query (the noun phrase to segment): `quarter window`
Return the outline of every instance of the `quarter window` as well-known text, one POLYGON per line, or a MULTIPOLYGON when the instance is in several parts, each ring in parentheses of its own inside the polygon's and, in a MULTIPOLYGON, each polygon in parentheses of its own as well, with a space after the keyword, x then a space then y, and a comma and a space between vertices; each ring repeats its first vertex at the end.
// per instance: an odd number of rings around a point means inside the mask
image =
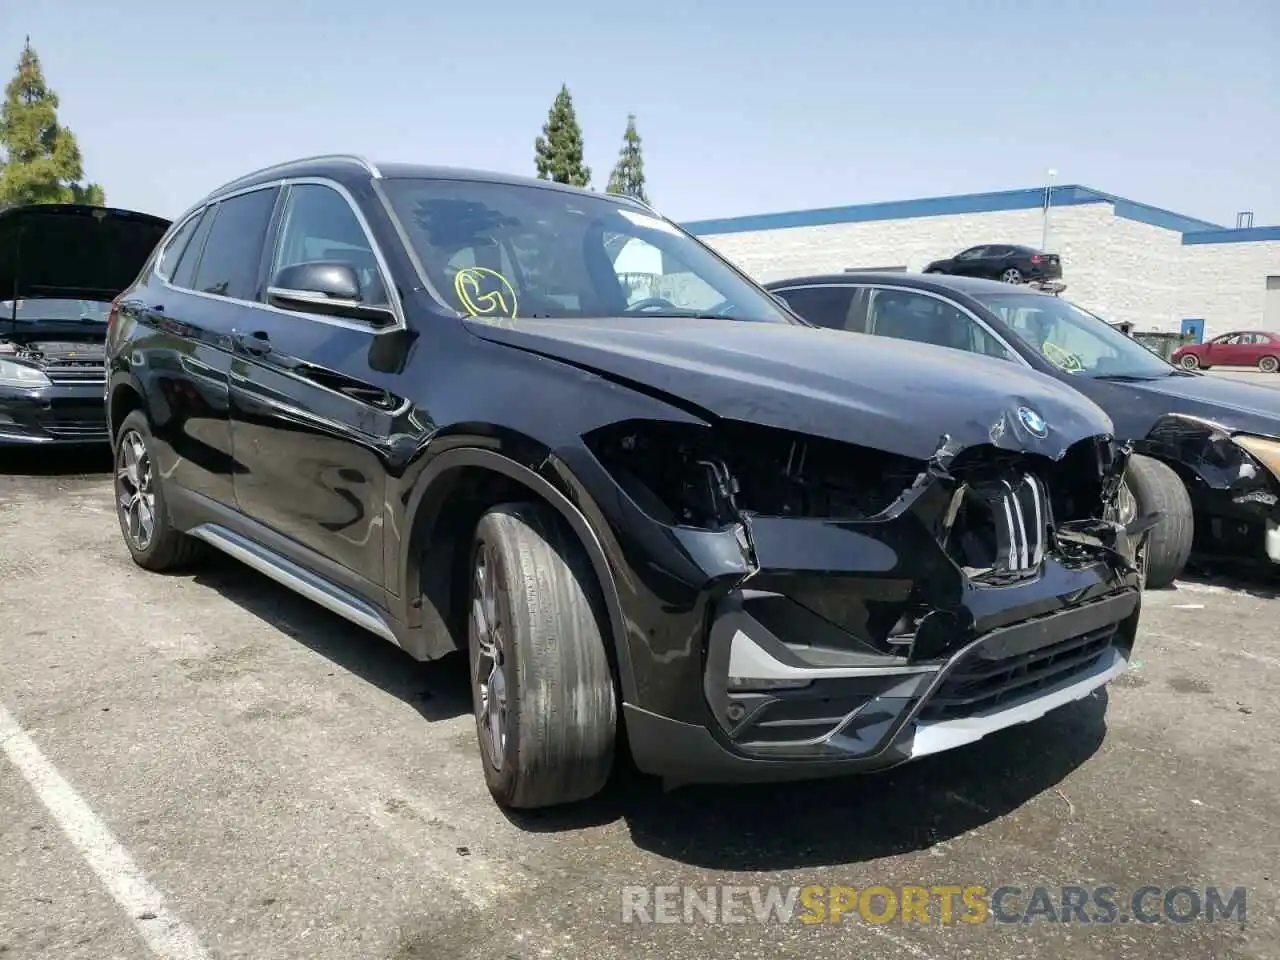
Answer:
POLYGON ((198 269, 194 290, 242 300, 257 300, 262 248, 278 190, 271 188, 250 192, 219 202, 198 269))
POLYGON ((335 189, 321 184, 295 184, 289 188, 279 241, 272 269, 273 276, 282 268, 302 263, 337 262, 349 265, 354 269, 360 284, 362 303, 383 306, 388 305, 388 296, 371 243, 347 199, 335 189))
POLYGON ((179 258, 171 278, 171 283, 175 286, 186 289, 194 289, 195 273, 201 259, 201 255, 217 212, 210 206, 200 215, 197 226, 179 258))
POLYGON ((957 307, 937 298, 905 290, 875 289, 868 306, 867 333, 942 346, 1011 361, 1013 356, 989 333, 971 317, 957 307))
POLYGON ((196 230, 205 212, 202 211, 191 217, 180 227, 166 247, 157 265, 157 271, 161 277, 168 278, 172 277, 174 271, 192 235, 196 230))

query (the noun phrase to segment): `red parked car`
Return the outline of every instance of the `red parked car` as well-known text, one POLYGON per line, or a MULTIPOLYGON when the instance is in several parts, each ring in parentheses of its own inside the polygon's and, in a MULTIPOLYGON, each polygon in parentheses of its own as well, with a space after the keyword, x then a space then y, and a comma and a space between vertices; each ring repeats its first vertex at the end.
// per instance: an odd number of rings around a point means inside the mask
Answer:
POLYGON ((1188 370, 1207 369, 1213 366, 1255 366, 1264 373, 1276 373, 1280 368, 1280 334, 1257 331, 1238 331, 1222 335, 1206 343, 1184 345, 1174 352, 1172 361, 1188 370))

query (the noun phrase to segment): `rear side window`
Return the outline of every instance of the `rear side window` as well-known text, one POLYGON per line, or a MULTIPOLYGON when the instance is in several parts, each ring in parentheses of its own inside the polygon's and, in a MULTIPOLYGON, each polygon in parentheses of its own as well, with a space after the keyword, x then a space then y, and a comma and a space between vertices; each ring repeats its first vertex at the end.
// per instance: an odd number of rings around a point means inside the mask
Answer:
POLYGON ((205 212, 200 213, 188 219, 179 229, 166 247, 157 265, 157 273, 162 277, 167 279, 173 276, 174 271, 192 235, 196 230, 205 212))
POLYGON ((856 288, 849 286, 816 286, 776 291, 801 317, 821 327, 845 330, 853 329, 850 323, 850 312, 856 288))
POLYGON ((201 257, 193 290, 243 300, 257 299, 262 248, 277 194, 276 187, 247 193, 220 202, 201 257))

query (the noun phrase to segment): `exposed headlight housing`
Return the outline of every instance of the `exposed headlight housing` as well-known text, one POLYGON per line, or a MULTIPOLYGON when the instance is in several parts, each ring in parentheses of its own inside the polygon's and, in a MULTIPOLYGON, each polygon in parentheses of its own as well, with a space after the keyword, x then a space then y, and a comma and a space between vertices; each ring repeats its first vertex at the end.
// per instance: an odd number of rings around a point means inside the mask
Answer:
POLYGON ((1271 439, 1248 435, 1237 435, 1232 438, 1234 443, 1243 449, 1269 469, 1275 479, 1280 480, 1280 440, 1271 439))
POLYGON ((36 388, 48 386, 52 383, 47 376, 39 369, 28 365, 10 360, 0 359, 0 386, 6 386, 24 388, 36 388))

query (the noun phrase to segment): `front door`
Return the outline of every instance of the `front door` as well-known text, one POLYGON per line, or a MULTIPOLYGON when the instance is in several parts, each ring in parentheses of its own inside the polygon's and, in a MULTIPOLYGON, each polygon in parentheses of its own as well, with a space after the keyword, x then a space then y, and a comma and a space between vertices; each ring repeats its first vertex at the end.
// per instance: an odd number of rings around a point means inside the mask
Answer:
MULTIPOLYGON (((345 583, 372 597, 383 584, 383 534, 386 464, 396 416, 404 406, 402 399, 383 388, 390 378, 371 369, 369 355, 375 339, 374 328, 359 321, 276 309, 264 303, 247 309, 236 332, 236 354, 231 371, 232 433, 240 470, 236 478, 236 497, 241 511, 304 549, 293 557, 335 575, 319 557, 346 570, 345 583)), ((364 303, 388 303, 388 288, 374 254, 372 243, 344 193, 327 184, 308 182, 288 186, 266 276, 274 276, 281 268, 313 260, 352 264, 360 278, 364 303)))

